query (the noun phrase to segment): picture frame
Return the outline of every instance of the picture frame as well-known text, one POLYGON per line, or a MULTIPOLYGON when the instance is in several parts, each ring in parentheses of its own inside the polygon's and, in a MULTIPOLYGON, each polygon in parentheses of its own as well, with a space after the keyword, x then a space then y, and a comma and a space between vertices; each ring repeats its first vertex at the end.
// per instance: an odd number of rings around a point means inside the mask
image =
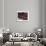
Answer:
POLYGON ((17 11, 17 21, 29 21, 29 11, 17 11))

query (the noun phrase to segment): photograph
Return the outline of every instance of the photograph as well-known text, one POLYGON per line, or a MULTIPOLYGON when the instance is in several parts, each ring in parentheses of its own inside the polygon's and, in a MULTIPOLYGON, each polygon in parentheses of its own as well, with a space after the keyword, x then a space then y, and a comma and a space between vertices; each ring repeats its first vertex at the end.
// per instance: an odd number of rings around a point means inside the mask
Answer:
POLYGON ((17 11, 17 21, 29 21, 29 11, 17 11))

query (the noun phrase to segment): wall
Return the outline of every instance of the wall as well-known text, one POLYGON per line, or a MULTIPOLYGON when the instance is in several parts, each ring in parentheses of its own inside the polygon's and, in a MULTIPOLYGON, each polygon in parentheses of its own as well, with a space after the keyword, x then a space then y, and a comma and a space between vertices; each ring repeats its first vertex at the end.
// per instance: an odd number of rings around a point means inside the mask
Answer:
POLYGON ((4 1, 0 0, 0 27, 4 26, 3 25, 3 2, 4 1))
POLYGON ((43 4, 42 9, 43 7, 42 14, 43 18, 42 16, 43 20, 42 18, 43 21, 42 24, 43 22, 42 26, 43 24, 43 37, 46 37, 46 0, 43 0, 43 4))
POLYGON ((45 1, 45 38, 46 36, 46 0, 45 1))
POLYGON ((8 27, 12 29, 12 31, 17 32, 33 32, 35 28, 43 26, 42 25, 42 0, 5 0, 5 7, 4 5, 5 9, 5 17, 4 15, 5 19, 5 22, 4 20, 5 24, 5 27, 8 27), (25 21, 19 22, 16 20, 17 16, 17 12, 15 11, 21 11, 22 10, 29 11, 29 21, 25 21))
POLYGON ((0 33, 2 33, 1 29, 3 26, 3 0, 0 0, 0 33))

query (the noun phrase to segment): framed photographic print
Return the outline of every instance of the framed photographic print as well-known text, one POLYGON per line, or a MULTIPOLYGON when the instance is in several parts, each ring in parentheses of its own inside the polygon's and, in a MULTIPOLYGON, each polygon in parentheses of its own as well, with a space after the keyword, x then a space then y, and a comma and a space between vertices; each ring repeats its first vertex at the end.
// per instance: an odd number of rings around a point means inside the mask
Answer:
POLYGON ((17 11, 17 21, 29 21, 29 11, 17 11))

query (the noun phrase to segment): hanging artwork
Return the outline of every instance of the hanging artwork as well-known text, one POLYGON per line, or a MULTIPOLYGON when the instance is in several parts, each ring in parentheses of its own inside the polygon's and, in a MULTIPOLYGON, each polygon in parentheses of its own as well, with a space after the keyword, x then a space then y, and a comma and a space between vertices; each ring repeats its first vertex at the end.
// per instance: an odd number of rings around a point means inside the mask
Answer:
POLYGON ((29 11, 17 11, 17 21, 28 21, 29 19, 29 11))

